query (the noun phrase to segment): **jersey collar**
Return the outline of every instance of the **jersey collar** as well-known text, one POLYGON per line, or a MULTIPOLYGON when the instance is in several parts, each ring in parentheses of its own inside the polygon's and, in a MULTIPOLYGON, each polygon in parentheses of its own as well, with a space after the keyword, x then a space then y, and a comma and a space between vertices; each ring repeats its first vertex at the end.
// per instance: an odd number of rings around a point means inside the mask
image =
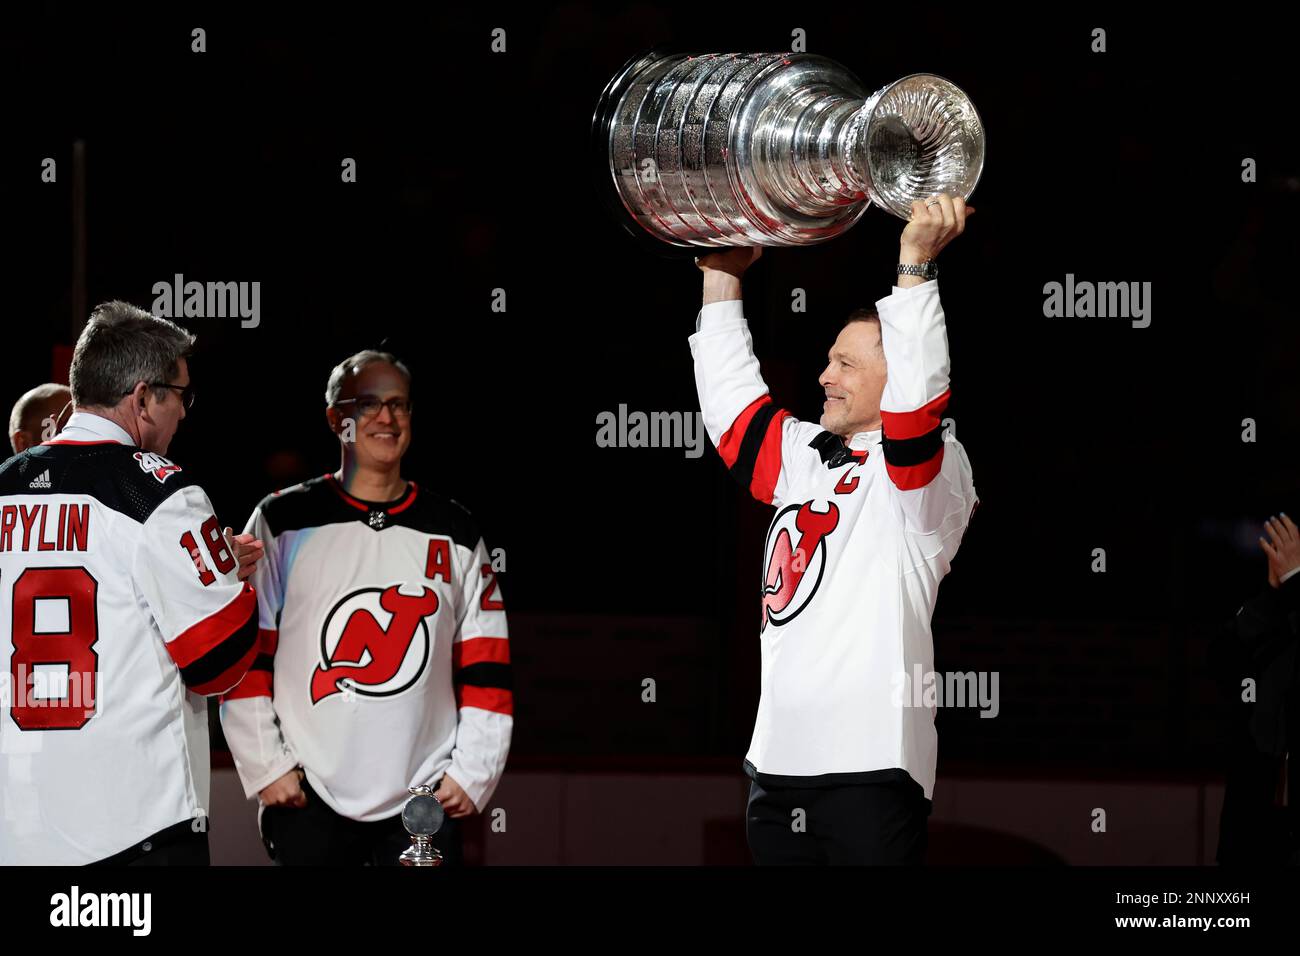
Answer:
POLYGON ((381 512, 389 514, 397 514, 409 507, 417 495, 417 484, 413 481, 407 480, 408 489, 404 495, 392 502, 370 502, 354 497, 346 491, 336 477, 331 473, 326 473, 324 477, 327 483, 346 503, 359 510, 367 512, 381 512))
POLYGON ((860 432, 853 435, 848 443, 848 447, 854 450, 858 450, 867 449, 880 444, 882 440, 882 429, 877 429, 870 431, 860 432))
POLYGON ((135 442, 128 433, 113 421, 85 411, 74 411, 60 433, 54 439, 41 443, 48 445, 71 444, 103 444, 116 443, 129 446, 135 446, 135 442))

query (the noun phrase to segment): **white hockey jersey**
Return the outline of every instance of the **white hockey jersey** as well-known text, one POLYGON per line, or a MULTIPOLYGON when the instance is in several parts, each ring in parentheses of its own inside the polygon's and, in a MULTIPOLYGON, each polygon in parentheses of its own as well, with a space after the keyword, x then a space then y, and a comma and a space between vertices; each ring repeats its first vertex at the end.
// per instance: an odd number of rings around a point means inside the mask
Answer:
POLYGON ((209 794, 209 756, 206 700, 236 685, 256 656, 255 592, 237 579, 237 569, 207 495, 167 458, 140 450, 115 422, 77 411, 58 438, 7 460, 0 473, 0 864, 76 865, 102 860, 176 825, 205 826, 209 794))
POLYGON ((469 513, 459 504, 418 488, 413 481, 400 499, 385 503, 365 502, 348 494, 331 474, 266 497, 256 508, 246 528, 265 541, 266 558, 253 578, 259 597, 261 652, 245 680, 221 702, 222 727, 249 798, 299 764, 312 787, 335 812, 354 820, 375 821, 399 814, 412 786, 433 783, 447 772, 482 811, 504 772, 512 729, 512 694, 506 613, 486 546, 469 513))
POLYGON ((936 280, 896 291, 877 303, 888 375, 881 403, 883 429, 854 435, 848 443, 814 423, 799 421, 773 404, 761 376, 740 300, 711 303, 701 310, 690 342, 705 427, 733 475, 756 497, 777 507, 766 540, 761 591, 761 695, 745 771, 768 786, 813 786, 867 782, 907 773, 931 800, 938 754, 933 706, 918 706, 917 680, 933 681, 933 644, 930 623, 940 581, 947 573, 977 500, 966 452, 940 425, 949 397, 949 364, 945 327, 936 280))

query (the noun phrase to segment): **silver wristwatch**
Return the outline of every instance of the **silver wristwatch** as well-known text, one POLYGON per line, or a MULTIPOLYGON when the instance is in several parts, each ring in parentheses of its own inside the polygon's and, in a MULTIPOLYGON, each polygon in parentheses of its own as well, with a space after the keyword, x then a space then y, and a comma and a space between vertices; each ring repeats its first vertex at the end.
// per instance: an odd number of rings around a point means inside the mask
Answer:
POLYGON ((903 264, 899 263, 896 270, 897 274, 918 276, 928 281, 938 278, 938 269, 934 259, 928 259, 920 265, 903 264))

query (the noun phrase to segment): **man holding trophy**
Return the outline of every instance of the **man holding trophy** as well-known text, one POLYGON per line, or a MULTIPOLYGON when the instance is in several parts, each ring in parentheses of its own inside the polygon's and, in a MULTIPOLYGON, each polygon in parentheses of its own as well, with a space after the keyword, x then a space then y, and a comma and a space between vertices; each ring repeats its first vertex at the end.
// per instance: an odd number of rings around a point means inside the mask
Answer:
POLYGON ((778 508, 767 538, 762 599, 762 674, 759 710, 745 769, 752 780, 747 817, 747 839, 757 863, 912 864, 923 862, 938 746, 931 707, 917 707, 908 685, 918 672, 934 673, 930 620, 940 580, 947 573, 977 501, 966 453, 955 438, 943 436, 942 419, 949 397, 947 342, 933 259, 965 226, 970 210, 960 198, 939 195, 913 204, 913 217, 903 230, 894 294, 850 316, 832 348, 820 381, 827 394, 819 424, 799 421, 773 404, 761 377, 742 310, 741 276, 762 250, 747 247, 701 256, 705 301, 690 341, 706 429, 732 473, 755 497, 778 508))
POLYGON ((767 536, 761 601, 762 695, 745 769, 752 779, 747 818, 748 843, 758 863, 922 863, 938 754, 933 707, 917 705, 910 682, 933 680, 932 614, 940 580, 947 574, 977 500, 966 453, 942 421, 949 400, 948 351, 934 259, 964 229, 984 158, 984 129, 974 105, 958 86, 934 74, 914 73, 871 92, 842 64, 807 52, 677 55, 656 50, 628 61, 606 86, 593 113, 592 157, 606 203, 632 235, 656 252, 667 246, 694 253, 704 276, 704 301, 690 343, 705 427, 733 476, 758 499, 777 508, 767 536), (807 246, 830 240, 855 224, 873 205, 905 220, 893 294, 851 314, 832 348, 820 380, 826 396, 820 423, 801 422, 771 403, 742 309, 741 276, 765 246, 807 246))

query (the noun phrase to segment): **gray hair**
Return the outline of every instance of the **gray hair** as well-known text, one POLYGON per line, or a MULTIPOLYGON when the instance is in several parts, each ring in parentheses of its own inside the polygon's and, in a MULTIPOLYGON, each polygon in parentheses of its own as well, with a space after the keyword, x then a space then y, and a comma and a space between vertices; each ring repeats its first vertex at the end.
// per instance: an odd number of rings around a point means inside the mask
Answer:
POLYGON ((70 388, 77 407, 113 407, 140 382, 150 383, 167 382, 179 373, 179 359, 190 355, 196 337, 169 320, 156 317, 144 310, 125 302, 114 300, 96 306, 74 349, 70 372, 70 388))
POLYGON ((40 405, 59 393, 68 391, 68 386, 55 383, 46 383, 31 389, 22 395, 14 405, 10 414, 8 435, 12 437, 15 433, 37 431, 33 418, 40 405))
POLYGON ((330 374, 325 393, 327 406, 332 407, 339 401, 346 383, 352 380, 363 369, 372 364, 383 362, 391 365, 405 376, 409 389, 412 379, 411 373, 406 365, 389 352, 367 349, 354 354, 336 365, 330 374))

